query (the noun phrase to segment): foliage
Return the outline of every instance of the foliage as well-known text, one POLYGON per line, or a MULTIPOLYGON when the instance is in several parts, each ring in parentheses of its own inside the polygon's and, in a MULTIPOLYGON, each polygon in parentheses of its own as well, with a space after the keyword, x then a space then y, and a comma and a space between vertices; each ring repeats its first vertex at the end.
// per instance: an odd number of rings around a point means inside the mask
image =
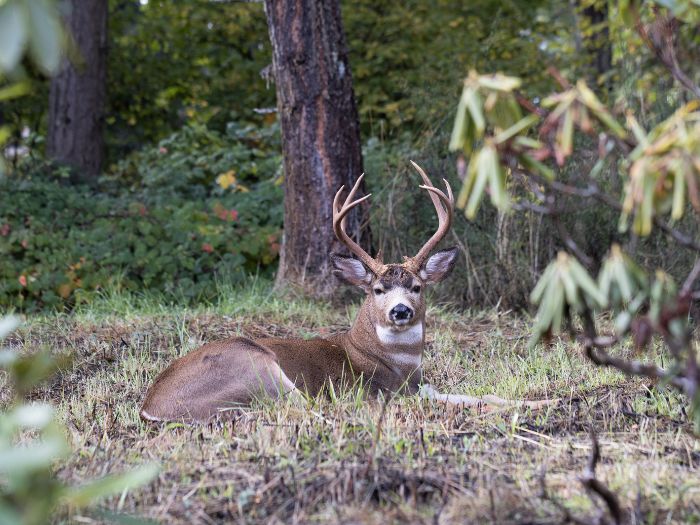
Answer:
POLYGON ((139 148, 145 143, 156 142, 191 121, 207 122, 210 127, 223 131, 228 122, 255 119, 254 108, 275 106, 274 88, 268 87, 259 72, 271 61, 271 52, 264 13, 261 3, 215 2, 204 0, 191 0, 176 2, 148 2, 146 6, 133 1, 113 0, 110 4, 110 37, 112 44, 109 55, 110 84, 107 113, 107 139, 112 149, 111 158, 118 158, 119 154, 139 148))
POLYGON ((442 119, 453 105, 447 94, 466 69, 488 67, 497 70, 504 68, 527 78, 533 89, 544 90, 551 82, 539 65, 543 62, 558 62, 558 57, 552 53, 568 40, 566 22, 568 8, 560 3, 543 1, 513 2, 494 2, 486 0, 465 3, 442 0, 435 2, 414 1, 395 3, 364 1, 345 3, 343 11, 344 23, 348 41, 355 88, 364 129, 377 136, 397 135, 406 130, 431 126, 436 119, 442 119))
POLYGON ((278 178, 279 156, 271 151, 276 136, 274 131, 241 130, 231 125, 229 135, 220 135, 198 126, 185 128, 152 148, 147 148, 122 162, 95 188, 66 185, 61 179, 47 180, 42 166, 32 175, 4 180, 0 194, 0 255, 4 260, 0 273, 0 295, 2 301, 24 309, 53 308, 90 300, 93 293, 107 287, 122 287, 129 290, 155 288, 188 300, 210 298, 214 292, 216 280, 237 282, 254 272, 269 272, 278 255, 282 214, 282 193, 278 178), (129 181, 131 187, 124 189, 123 181, 129 181))
MULTIPOLYGON (((0 414, 0 522, 9 525, 42 525, 54 517, 57 508, 66 506, 75 509, 88 506, 101 498, 120 493, 148 482, 157 474, 158 468, 154 463, 120 475, 113 475, 75 487, 66 485, 57 478, 53 472, 55 462, 67 458, 70 448, 65 436, 67 430, 56 421, 53 409, 50 405, 41 403, 26 403, 22 401, 27 392, 54 373, 61 362, 43 352, 21 357, 9 350, 0 350, 0 366, 6 370, 15 390, 16 399, 14 404, 0 414)), ((0 342, 18 325, 15 318, 0 319, 0 342)))
MULTIPOLYGON (((0 103, 26 95, 30 90, 30 83, 25 69, 21 63, 25 53, 29 54, 34 65, 44 74, 49 75, 56 71, 59 65, 64 44, 64 35, 53 0, 6 0, 0 4, 0 103)), ((11 127, 4 124, 0 117, 0 151, 12 133, 11 127)), ((0 176, 5 172, 4 158, 0 153, 0 176)))
MULTIPOLYGON (((471 157, 459 204, 472 219, 475 208, 484 197, 486 180, 490 182, 491 201, 505 213, 512 201, 517 209, 534 210, 551 218, 554 225, 561 226, 559 216, 566 212, 557 204, 563 194, 598 200, 620 212, 619 233, 631 233, 624 250, 633 251, 635 238, 649 236, 655 226, 665 232, 679 245, 700 254, 700 244, 665 220, 667 213, 675 221, 694 208, 694 228, 697 232, 700 197, 700 142, 700 101, 691 101, 647 132, 630 111, 624 127, 582 79, 573 86, 560 77, 563 90, 544 99, 540 109, 521 97, 521 104, 531 113, 523 119, 514 106, 520 80, 499 76, 480 76, 474 73, 466 80, 450 147, 471 157), (572 155, 579 135, 599 137, 598 158, 582 185, 571 184, 560 172, 572 155), (621 196, 601 187, 600 175, 606 165, 611 166, 623 182, 621 196), (498 112, 498 101, 507 100, 514 109, 498 112), (527 131, 537 123, 537 131, 534 137, 527 131), (609 161, 612 150, 619 158, 609 161), (628 232, 630 217, 633 228, 628 232)), ((700 428, 700 373, 688 315, 700 271, 699 258, 680 288, 660 269, 652 280, 619 245, 613 245, 604 261, 598 253, 586 254, 566 228, 559 228, 561 240, 571 253, 561 252, 543 273, 530 298, 539 306, 533 343, 546 334, 558 333, 563 328, 582 340, 588 356, 598 364, 615 367, 629 374, 648 376, 677 387, 689 397, 696 425, 700 428), (608 354, 606 349, 629 336, 639 350, 647 347, 654 333, 664 338, 674 362, 668 369, 621 359, 608 354), (616 317, 617 334, 606 338, 598 336, 593 313, 609 309, 616 317), (578 335, 574 323, 577 313, 584 327, 578 335), (601 267, 597 283, 588 272, 596 267, 601 267)), ((676 70, 670 72, 692 93, 694 85, 686 86, 676 70)), ((670 16, 659 10, 658 17, 670 16)))
MULTIPOLYGON (((275 113, 258 113, 254 110, 272 108, 275 103, 274 80, 265 73, 271 61, 271 52, 262 3, 197 0, 140 3, 134 0, 110 0, 108 72, 109 80, 106 126, 106 139, 110 158, 113 162, 129 152, 159 141, 187 123, 202 122, 221 132, 230 120, 269 124, 275 113)), ((490 67, 505 68, 528 79, 530 85, 542 92, 551 82, 538 65, 547 61, 564 66, 557 54, 571 58, 572 45, 568 32, 569 8, 547 0, 498 2, 483 0, 466 4, 443 0, 436 2, 379 3, 364 1, 343 3, 343 20, 364 134, 395 137, 407 133, 415 133, 443 119, 452 106, 452 87, 465 69, 490 67), (472 38, 460 38, 466 29, 472 38)), ((25 126, 43 135, 49 85, 34 73, 33 89, 29 96, 10 105, 4 116, 15 134, 25 126)))

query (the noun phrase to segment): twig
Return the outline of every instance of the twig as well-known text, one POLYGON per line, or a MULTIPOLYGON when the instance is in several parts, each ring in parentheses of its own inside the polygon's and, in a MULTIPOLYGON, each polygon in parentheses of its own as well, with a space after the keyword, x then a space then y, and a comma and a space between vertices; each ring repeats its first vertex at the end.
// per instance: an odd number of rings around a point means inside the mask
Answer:
POLYGON ((547 491, 546 482, 546 468, 543 464, 538 476, 540 487, 539 497, 544 500, 551 502, 563 515, 561 522, 566 523, 573 523, 577 525, 592 525, 591 522, 577 517, 572 514, 571 511, 556 498, 547 491))
POLYGON ((680 292, 680 297, 688 297, 692 295, 693 289, 695 283, 700 277, 700 258, 698 258, 695 263, 694 266, 684 282, 680 292))
MULTIPOLYGON (((676 80, 696 97, 700 98, 700 86, 694 83, 690 77, 681 69, 677 58, 675 46, 672 40, 677 28, 677 20, 673 17, 669 16, 657 19, 657 27, 665 34, 659 34, 659 40, 663 39, 665 46, 663 47, 650 36, 647 29, 640 19, 637 12, 637 19, 635 24, 635 28, 647 47, 652 51, 660 63, 665 66, 676 80)), ((657 16, 659 16, 657 9, 656 11, 657 16)))
POLYGON ((611 346, 615 341, 602 339, 597 335, 592 313, 588 308, 581 313, 584 326, 584 334, 582 340, 586 356, 596 365, 614 368, 628 375, 645 377, 665 382, 686 393, 693 390, 691 380, 668 371, 654 364, 644 363, 634 360, 627 360, 610 355, 603 348, 611 346))
POLYGON ((584 471, 583 475, 579 478, 583 486, 589 491, 598 495, 604 502, 610 515, 616 525, 620 524, 622 520, 622 513, 618 498, 606 485, 596 478, 595 470, 600 459, 600 449, 596 434, 591 430, 590 435, 592 442, 592 448, 587 467, 584 471))

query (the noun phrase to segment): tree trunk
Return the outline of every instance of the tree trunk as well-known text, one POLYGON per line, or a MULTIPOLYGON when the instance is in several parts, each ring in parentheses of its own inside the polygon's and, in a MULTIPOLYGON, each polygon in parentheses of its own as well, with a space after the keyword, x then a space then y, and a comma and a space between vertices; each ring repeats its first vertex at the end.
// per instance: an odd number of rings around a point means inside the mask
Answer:
POLYGON ((584 40, 584 44, 591 58, 592 65, 599 76, 608 72, 612 67, 612 43, 609 36, 608 17, 608 10, 607 3, 603 3, 599 5, 594 4, 584 7, 582 13, 587 22, 588 28, 594 28, 584 40))
POLYGON ((75 178, 82 180, 90 180, 100 173, 104 158, 103 126, 106 89, 106 65, 108 0, 71 0, 65 22, 74 40, 77 56, 72 63, 66 60, 61 70, 51 81, 47 146, 47 155, 60 164, 66 165, 75 170, 75 178))
MULTIPOLYGON (((350 188, 362 171, 362 160, 359 123, 338 0, 264 0, 273 52, 273 67, 283 147, 285 182, 284 240, 277 280, 278 285, 300 285, 321 295, 329 293, 334 286, 328 256, 330 252, 343 250, 332 232, 332 203, 334 195, 341 185, 350 188)), ((347 218, 347 232, 366 248, 369 244, 368 207, 364 205, 347 218)), ((364 195, 362 187, 357 196, 364 195)))

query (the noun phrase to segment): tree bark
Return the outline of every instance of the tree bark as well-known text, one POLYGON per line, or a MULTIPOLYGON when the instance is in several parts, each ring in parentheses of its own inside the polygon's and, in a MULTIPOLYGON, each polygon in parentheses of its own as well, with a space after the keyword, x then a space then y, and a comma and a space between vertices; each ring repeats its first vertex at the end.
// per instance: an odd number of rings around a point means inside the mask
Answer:
POLYGON ((103 134, 104 113, 106 92, 106 65, 108 4, 107 0, 70 0, 69 9, 64 21, 75 43, 77 58, 72 62, 66 60, 60 72, 52 79, 50 88, 47 151, 48 156, 60 164, 66 165, 74 169, 75 179, 90 180, 100 173, 105 153, 103 134))
POLYGON ((583 8, 582 14, 587 20, 589 27, 596 27, 587 38, 584 38, 584 44, 589 54, 593 66, 598 75, 603 75, 609 71, 612 67, 612 44, 609 33, 608 23, 608 10, 607 3, 603 3, 599 5, 595 4, 583 8))
MULTIPOLYGON (((332 226, 332 203, 335 192, 343 185, 349 190, 362 172, 362 160, 358 113, 355 101, 345 39, 342 27, 339 0, 264 0, 273 52, 273 70, 276 88, 278 115, 281 125, 285 180, 284 240, 277 280, 278 285, 298 285, 324 296, 334 288, 328 255, 333 251, 341 251, 342 247, 334 237, 332 226)), ((370 242, 367 218, 368 206, 363 206, 348 216, 347 230, 366 250, 370 242)), ((361 187, 358 197, 365 193, 361 187)))

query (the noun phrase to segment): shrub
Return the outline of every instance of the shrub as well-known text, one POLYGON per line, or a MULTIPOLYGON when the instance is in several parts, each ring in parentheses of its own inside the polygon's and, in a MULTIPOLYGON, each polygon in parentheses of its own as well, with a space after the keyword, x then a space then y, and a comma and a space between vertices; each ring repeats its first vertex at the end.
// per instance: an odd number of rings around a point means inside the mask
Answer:
POLYGON ((59 176, 49 180, 35 168, 26 170, 30 175, 0 180, 0 287, 0 303, 24 309, 52 308, 89 300, 94 292, 107 287, 121 287, 131 290, 152 288, 190 300, 212 297, 217 279, 237 283, 253 272, 269 273, 279 251, 282 216, 282 191, 278 174, 279 158, 268 149, 276 136, 273 131, 240 130, 231 125, 228 135, 220 135, 201 127, 185 128, 159 144, 136 154, 115 166, 96 188, 64 185, 59 176))
MULTIPOLYGON (((119 493, 146 483, 156 476, 159 469, 156 464, 149 464, 120 475, 112 475, 75 487, 68 486, 58 479, 52 470, 55 462, 66 457, 70 450, 66 437, 67 430, 56 421, 52 407, 42 403, 28 403, 21 401, 29 391, 56 371, 61 362, 44 352, 26 356, 20 356, 11 351, 0 348, 0 368, 5 369, 15 392, 15 403, 0 413, 0 509, 0 523, 11 525, 31 525, 48 523, 58 508, 66 506, 76 509, 88 506, 98 499, 119 493)), ((12 318, 0 318, 0 342, 11 332, 18 322, 12 318)), ((116 514, 116 519, 127 519, 116 514)))

